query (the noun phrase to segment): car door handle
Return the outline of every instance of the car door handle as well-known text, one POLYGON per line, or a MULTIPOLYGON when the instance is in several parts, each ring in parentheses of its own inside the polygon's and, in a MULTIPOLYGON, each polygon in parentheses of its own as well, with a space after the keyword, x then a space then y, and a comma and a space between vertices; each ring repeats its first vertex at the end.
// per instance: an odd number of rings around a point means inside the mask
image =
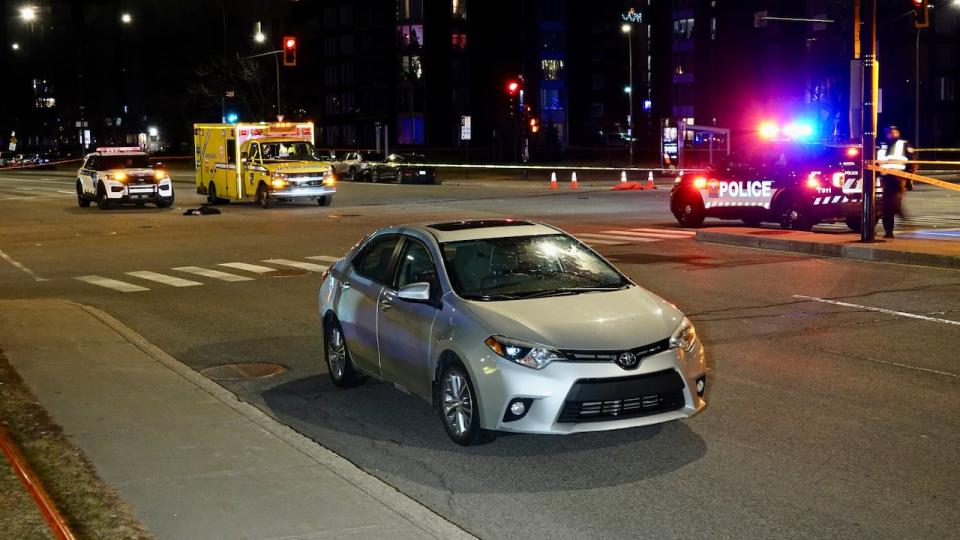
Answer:
POLYGON ((392 306, 392 302, 389 298, 384 298, 379 301, 379 305, 382 311, 389 310, 392 306))
POLYGON ((344 289, 349 289, 351 286, 349 282, 345 281, 343 282, 341 282, 341 288, 344 289))

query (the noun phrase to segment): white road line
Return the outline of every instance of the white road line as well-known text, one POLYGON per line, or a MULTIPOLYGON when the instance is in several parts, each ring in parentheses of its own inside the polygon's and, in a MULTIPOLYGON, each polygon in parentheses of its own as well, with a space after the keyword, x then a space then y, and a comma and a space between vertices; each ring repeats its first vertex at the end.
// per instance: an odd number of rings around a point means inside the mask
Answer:
POLYGON ((877 307, 861 305, 850 303, 802 295, 793 295, 794 298, 802 299, 812 301, 853 308, 877 312, 901 317, 918 319, 927 321, 960 326, 960 321, 936 318, 905 312, 896 311, 877 307))
POLYGON ((647 232, 657 234, 669 235, 673 236, 682 237, 695 236, 697 231, 681 230, 662 229, 642 228, 633 228, 629 231, 642 232, 647 232))
POLYGON ((123 292, 136 292, 147 291, 151 289, 117 280, 94 275, 93 275, 75 277, 74 279, 94 285, 111 289, 123 292))
POLYGON ((40 180, 34 179, 16 178, 11 181, 12 183, 14 182, 18 183, 23 182, 30 183, 53 184, 57 184, 63 186, 72 184, 69 182, 60 181, 52 180, 40 180))
POLYGON ((277 271, 277 269, 269 267, 239 262, 231 262, 229 263, 219 263, 219 266, 223 266, 240 270, 242 270, 258 274, 263 274, 275 272, 277 271))
POLYGON ((202 285, 202 283, 176 277, 149 271, 136 271, 132 272, 126 272, 127 275, 168 285, 175 287, 185 287, 202 285))
POLYGON ((663 240, 665 238, 655 238, 645 234, 626 231, 618 231, 611 230, 607 231, 602 231, 599 233, 595 233, 599 236, 603 236, 609 238, 619 238, 621 237, 627 240, 643 242, 651 242, 663 240))
POLYGON ((321 272, 325 271, 330 267, 327 265, 322 265, 286 259, 270 259, 261 261, 267 263, 288 266, 314 272, 321 272))
POLYGON ((55 192, 62 194, 74 195, 77 193, 74 191, 58 190, 55 192))
POLYGON ((175 270, 202 276, 229 282, 248 281, 254 279, 249 277, 233 274, 216 270, 193 266, 188 266, 173 268, 175 270))
POLYGON ((0 257, 6 261, 13 266, 22 271, 34 279, 35 281, 40 282, 47 281, 47 279, 40 277, 28 267, 17 261, 13 259, 8 255, 1 250, 0 251, 0 257))
POLYGON ((575 236, 582 241, 588 244, 609 245, 624 245, 630 242, 630 239, 614 240, 606 236, 594 235, 587 233, 575 235, 575 236), (597 239, 592 237, 597 236, 597 239))
POLYGON ((335 262, 341 258, 339 257, 328 256, 322 255, 317 256, 309 256, 304 258, 311 260, 315 260, 329 262, 335 262))

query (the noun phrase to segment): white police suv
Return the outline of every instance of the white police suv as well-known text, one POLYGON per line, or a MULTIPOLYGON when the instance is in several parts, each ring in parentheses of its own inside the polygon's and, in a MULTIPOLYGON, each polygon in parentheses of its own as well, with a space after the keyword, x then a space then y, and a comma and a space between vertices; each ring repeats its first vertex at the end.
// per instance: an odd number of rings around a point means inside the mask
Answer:
POLYGON ((755 146, 743 152, 731 154, 729 158, 704 172, 688 173, 678 178, 671 192, 670 208, 679 224, 686 227, 700 227, 707 217, 731 220, 737 219, 752 227, 767 222, 779 223, 783 229, 808 230, 818 223, 843 221, 853 230, 859 230, 862 196, 859 169, 860 147, 852 145, 835 145, 789 142, 773 142, 755 146))
POLYGON ((153 203, 160 208, 171 207, 174 201, 174 191, 172 182, 166 170, 152 167, 147 154, 136 147, 105 147, 87 155, 77 174, 76 185, 77 199, 80 207, 88 207, 95 201, 100 209, 107 209, 116 205, 153 203))

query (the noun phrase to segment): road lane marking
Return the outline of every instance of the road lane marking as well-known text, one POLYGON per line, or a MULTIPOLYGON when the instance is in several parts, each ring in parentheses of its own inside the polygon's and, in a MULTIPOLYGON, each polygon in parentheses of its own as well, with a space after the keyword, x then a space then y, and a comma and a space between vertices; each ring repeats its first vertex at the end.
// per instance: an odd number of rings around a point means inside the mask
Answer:
POLYGON ((176 277, 149 271, 136 271, 132 272, 126 272, 127 275, 168 285, 175 287, 185 287, 202 285, 202 283, 176 277))
POLYGON ((875 307, 856 304, 821 298, 802 295, 793 295, 793 298, 801 299, 852 308, 883 313, 895 316, 910 318, 953 325, 960 326, 960 321, 936 318, 927 316, 875 307))
POLYGON ((309 256, 304 258, 311 260, 315 260, 327 262, 335 262, 341 258, 339 257, 335 257, 323 255, 319 255, 317 256, 309 256))
POLYGON ((13 259, 8 255, 1 250, 0 251, 0 258, 2 258, 10 264, 28 275, 38 282, 49 281, 45 278, 40 277, 28 267, 17 261, 13 259))
POLYGON ((628 231, 620 231, 610 230, 608 231, 602 231, 596 235, 600 236, 604 236, 608 238, 623 238, 631 241, 652 242, 662 240, 662 238, 654 238, 648 235, 641 233, 636 233, 628 231))
POLYGON ((314 272, 322 272, 327 270, 330 266, 285 259, 270 259, 261 261, 267 263, 288 266, 314 272))
POLYGON ((649 233, 656 235, 664 235, 670 237, 692 237, 696 235, 696 231, 663 229, 641 228, 633 228, 629 231, 649 233))
POLYGON ((271 273, 277 271, 275 268, 239 262, 232 262, 228 263, 219 263, 219 266, 223 266, 236 269, 247 271, 254 273, 261 274, 271 273))
POLYGON ((94 285, 111 289, 123 292, 135 292, 148 291, 150 289, 118 280, 93 275, 75 277, 74 279, 94 285))
POLYGON ((620 235, 660 240, 665 240, 669 239, 673 240, 678 239, 685 239, 690 237, 687 235, 681 235, 646 232, 635 232, 631 230, 624 230, 622 231, 618 230, 616 231, 603 231, 603 233, 608 234, 620 235))
POLYGON ((202 276, 229 282, 251 281, 254 278, 233 274, 216 270, 193 266, 188 266, 173 268, 175 270, 202 276))
POLYGON ((623 245, 631 241, 627 239, 619 240, 611 240, 608 236, 596 235, 592 235, 588 233, 576 234, 575 236, 585 243, 593 245, 593 244, 600 245, 623 245), (597 236, 599 238, 593 238, 593 236, 597 236))

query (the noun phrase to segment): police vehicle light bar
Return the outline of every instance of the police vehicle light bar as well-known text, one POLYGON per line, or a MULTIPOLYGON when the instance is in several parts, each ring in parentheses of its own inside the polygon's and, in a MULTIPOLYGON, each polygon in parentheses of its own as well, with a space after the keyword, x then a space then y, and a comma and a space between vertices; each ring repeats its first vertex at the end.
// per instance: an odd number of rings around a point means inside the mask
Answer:
POLYGON ((790 140, 802 139, 810 137, 814 134, 813 126, 809 123, 797 121, 791 122, 781 128, 774 121, 764 121, 759 125, 758 132, 761 138, 767 140, 785 139, 790 140))
POLYGON ((96 152, 107 153, 135 152, 140 152, 143 150, 139 147, 97 147, 96 152))

